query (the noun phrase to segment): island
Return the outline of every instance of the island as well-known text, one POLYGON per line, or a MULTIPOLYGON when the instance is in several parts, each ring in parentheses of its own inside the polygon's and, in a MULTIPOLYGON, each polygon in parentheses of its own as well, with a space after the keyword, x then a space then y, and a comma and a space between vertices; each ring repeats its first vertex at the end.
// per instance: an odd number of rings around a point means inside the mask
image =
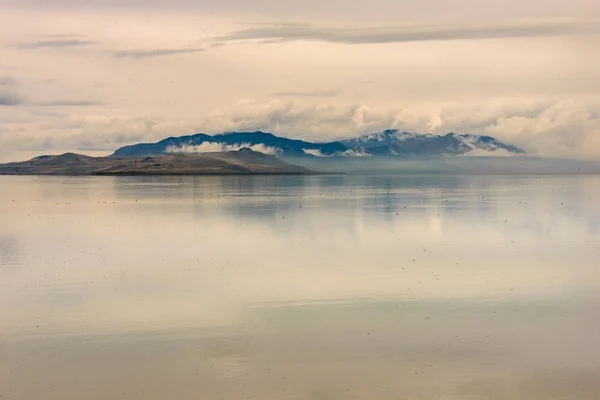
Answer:
POLYGON ((249 148, 242 148, 236 151, 208 153, 179 153, 140 157, 94 157, 73 153, 39 156, 27 161, 0 164, 0 175, 253 175, 275 174, 280 175, 304 175, 317 173, 306 168, 285 162, 272 155, 254 151, 249 148))

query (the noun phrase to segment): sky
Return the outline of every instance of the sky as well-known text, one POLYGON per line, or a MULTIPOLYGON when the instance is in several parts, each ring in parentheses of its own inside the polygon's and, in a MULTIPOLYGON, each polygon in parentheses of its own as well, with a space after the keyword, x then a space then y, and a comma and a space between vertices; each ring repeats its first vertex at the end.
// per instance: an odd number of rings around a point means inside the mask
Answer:
POLYGON ((245 0, 0 0, 0 161, 20 160, 38 155, 74 151, 95 155, 107 154, 124 145, 199 132, 211 133, 263 130, 283 136, 318 141, 341 139, 391 128, 412 132, 444 134, 450 132, 490 135, 541 156, 592 159, 600 159, 600 1, 596 0, 369 0, 258 0, 250 2, 245 0))

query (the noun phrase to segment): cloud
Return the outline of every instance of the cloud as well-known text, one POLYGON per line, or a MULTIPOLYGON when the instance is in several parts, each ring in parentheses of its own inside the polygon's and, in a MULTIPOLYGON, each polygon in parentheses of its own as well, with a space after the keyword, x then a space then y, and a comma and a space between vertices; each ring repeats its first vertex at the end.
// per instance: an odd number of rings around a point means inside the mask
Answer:
POLYGON ((91 106, 96 106, 104 104, 101 102, 90 100, 79 100, 75 99, 71 100, 66 99, 64 100, 54 100, 36 103, 31 104, 35 106, 51 107, 55 106, 60 107, 70 107, 91 106))
MULTIPOLYGON (((36 107, 74 107, 95 106, 104 105, 101 102, 88 99, 66 98, 53 98, 50 96, 42 96, 51 99, 47 100, 37 100, 31 96, 22 96, 22 89, 26 84, 22 84, 20 81, 9 75, 0 76, 0 106, 25 106, 29 108, 36 107)), ((41 92, 40 87, 40 83, 45 85, 60 82, 56 79, 48 79, 37 82, 35 88, 35 93, 41 92)))
POLYGON ((306 154, 311 155, 317 157, 327 157, 327 155, 324 155, 320 150, 316 149, 303 149, 303 152, 306 154))
POLYGON ((27 8, 44 11, 49 10, 63 12, 111 12, 127 14, 161 14, 204 15, 231 16, 238 19, 242 16, 257 16, 279 20, 297 20, 318 18, 363 20, 379 21, 402 18, 411 21, 427 18, 458 18, 469 16, 479 19, 489 16, 507 17, 516 15, 520 17, 582 15, 598 14, 599 9, 596 0, 505 0, 501 1, 489 0, 429 0, 425 1, 403 0, 370 0, 368 4, 360 0, 231 0, 206 0, 202 1, 180 0, 114 0, 3 0, 2 5, 13 8, 27 8))
POLYGON ((589 157, 597 157, 600 152, 600 118, 597 114, 599 107, 594 108, 573 100, 565 100, 553 104, 532 115, 527 116, 521 115, 503 115, 498 117, 495 122, 483 127, 483 132, 491 136, 495 136, 517 141, 523 146, 530 148, 543 155, 552 155, 570 157, 582 156, 589 157))
MULTIPOLYGON (((0 111, 0 149, 25 152, 40 149, 59 152, 65 149, 92 151, 104 151, 109 152, 122 145, 160 138, 159 134, 153 137, 149 126, 153 122, 146 118, 132 118, 122 119, 89 111, 73 110, 69 108, 62 108, 60 113, 48 112, 46 108, 19 107, 11 110, 0 111)), ((175 124, 170 125, 163 123, 161 127, 178 130, 175 124)))
MULTIPOLYGON (((482 104, 471 106, 463 104, 434 111, 407 108, 371 106, 366 104, 344 105, 299 105, 293 102, 262 102, 244 101, 233 104, 230 108, 215 110, 203 116, 185 120, 168 117, 156 117, 116 118, 99 110, 70 112, 68 107, 58 116, 44 112, 32 114, 25 106, 0 111, 0 148, 6 153, 15 150, 33 152, 42 147, 45 152, 62 152, 69 150, 111 152, 124 145, 142 142, 154 142, 169 136, 177 136, 200 132, 212 134, 228 131, 267 131, 286 137, 317 141, 327 141, 346 138, 393 128, 411 132, 441 134, 452 132, 493 136, 506 143, 522 147, 532 155, 553 156, 568 158, 596 158, 600 152, 600 104, 589 104, 583 101, 566 100, 557 102, 530 103, 482 104)), ((211 144, 172 150, 189 152, 232 151, 240 148, 211 144)), ((277 149, 246 146, 265 153, 275 153, 277 149)))
POLYGON ((0 106, 15 106, 38 107, 75 107, 96 106, 103 105, 102 102, 85 99, 56 99, 44 101, 34 101, 28 98, 22 96, 17 88, 18 84, 17 81, 11 78, 6 78, 0 77, 0 106))
POLYGON ((204 51, 204 49, 200 48, 165 48, 167 49, 143 50, 127 50, 115 52, 114 55, 119 58, 125 58, 142 59, 152 57, 166 56, 179 54, 194 53, 204 51))
POLYGON ((571 100, 564 100, 556 102, 523 102, 507 101, 505 105, 496 103, 473 105, 447 106, 435 111, 407 108, 385 107, 372 107, 366 104, 348 105, 320 105, 306 106, 288 102, 275 101, 266 103, 248 101, 239 103, 227 110, 214 110, 195 125, 196 131, 211 133, 226 131, 250 131, 259 130, 277 133, 282 136, 318 141, 342 139, 392 128, 419 133, 445 134, 449 132, 478 134, 492 136, 508 144, 512 144, 523 148, 533 155, 579 158, 597 157, 600 152, 600 104, 571 100))
POLYGON ((85 46, 95 44, 98 42, 74 39, 56 39, 54 40, 45 40, 30 42, 19 43, 16 47, 20 49, 27 49, 50 48, 63 48, 85 46))
POLYGON ((17 85, 18 83, 19 82, 15 79, 9 76, 0 76, 0 87, 12 87, 17 85))
POLYGON ((19 95, 17 90, 19 83, 16 79, 10 76, 0 76, 0 106, 15 106, 19 105, 23 103, 23 98, 19 95))
MULTIPOLYGON (((371 108, 365 105, 330 105, 326 104, 304 105, 299 105, 291 101, 278 101, 264 102, 240 101, 230 109, 224 109, 213 110, 203 118, 199 127, 209 132, 236 131, 255 131, 259 130, 276 133, 285 136, 309 138, 313 140, 324 139, 343 138, 361 133, 386 129, 393 125, 395 115, 393 109, 371 108)), ((417 123, 410 126, 415 128, 417 123)))
POLYGON ((22 104, 22 99, 14 95, 6 94, 0 92, 0 106, 14 106, 22 104))
POLYGON ((167 148, 167 152, 172 153, 198 153, 221 152, 237 151, 246 147, 252 150, 266 154, 276 155, 280 150, 277 148, 260 144, 256 145, 247 144, 233 145, 229 145, 218 143, 203 143, 196 146, 184 146, 178 147, 172 146, 167 148))
POLYGON ((473 39, 516 38, 536 37, 599 33, 598 22, 566 21, 539 21, 526 23, 504 23, 472 25, 438 25, 374 27, 333 28, 320 27, 304 24, 285 24, 259 25, 231 32, 223 36, 215 38, 216 42, 230 42, 252 40, 264 42, 316 41, 347 44, 369 44, 426 41, 439 41, 473 39))
POLYGON ((358 157, 369 157, 372 155, 367 153, 362 150, 357 150, 349 149, 342 153, 341 155, 345 156, 358 157))
POLYGON ((341 91, 337 89, 332 90, 326 90, 304 91, 297 91, 277 92, 272 94, 273 96, 282 97, 332 97, 338 95, 341 91))
POLYGON ((0 87, 0 106, 14 106, 43 107, 75 107, 96 106, 103 105, 103 102, 88 100, 54 100, 39 102, 33 102, 27 101, 17 94, 3 93, 0 87))

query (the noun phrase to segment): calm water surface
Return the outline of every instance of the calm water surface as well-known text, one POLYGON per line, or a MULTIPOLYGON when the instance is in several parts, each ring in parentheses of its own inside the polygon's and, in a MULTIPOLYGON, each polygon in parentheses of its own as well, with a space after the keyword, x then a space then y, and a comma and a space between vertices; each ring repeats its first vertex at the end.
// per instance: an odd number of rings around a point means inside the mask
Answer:
POLYGON ((0 399, 147 399, 370 399, 570 399, 600 400, 600 176, 395 176, 86 178, 0 177, 0 399))

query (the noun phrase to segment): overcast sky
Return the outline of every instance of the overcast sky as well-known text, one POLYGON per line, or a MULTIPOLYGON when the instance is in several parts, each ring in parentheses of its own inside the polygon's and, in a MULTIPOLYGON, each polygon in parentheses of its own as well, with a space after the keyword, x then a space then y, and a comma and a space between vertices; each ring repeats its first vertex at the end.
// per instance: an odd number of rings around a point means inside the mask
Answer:
POLYGON ((491 135, 540 155, 600 159, 600 0, 368 0, 201 0, 0 0, 0 161, 15 160, 36 155, 72 151, 102 155, 126 144, 197 132, 216 133, 235 130, 265 130, 284 136, 316 140, 331 140, 392 128, 425 133, 459 132, 491 135))

